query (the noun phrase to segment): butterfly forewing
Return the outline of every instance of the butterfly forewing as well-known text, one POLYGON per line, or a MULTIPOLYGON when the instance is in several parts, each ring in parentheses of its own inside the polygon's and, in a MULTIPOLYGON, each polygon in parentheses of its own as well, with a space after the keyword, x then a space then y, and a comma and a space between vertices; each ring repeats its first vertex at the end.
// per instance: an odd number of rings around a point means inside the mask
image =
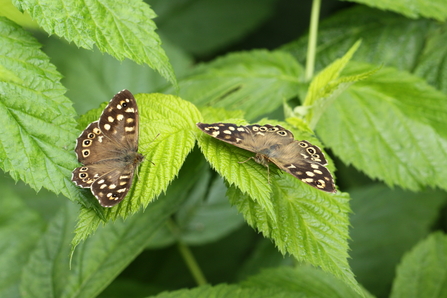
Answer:
POLYGON ((135 99, 129 91, 123 90, 114 96, 102 113, 98 121, 92 122, 81 134, 77 140, 75 151, 79 161, 84 165, 73 170, 72 180, 77 185, 86 188, 91 188, 92 193, 96 196, 102 206, 107 207, 111 207, 117 204, 125 197, 131 186, 135 170, 140 162, 143 160, 143 156, 137 152, 138 148, 138 132, 139 118, 137 106, 135 99))
POLYGON ((239 126, 229 123, 214 123, 210 124, 200 123, 196 125, 204 132, 218 139, 243 149, 256 153, 254 160, 259 163, 268 166, 269 161, 275 163, 278 167, 306 183, 318 189, 328 192, 336 192, 332 176, 325 166, 327 162, 321 150, 317 147, 306 141, 295 141, 292 132, 278 125, 274 126, 268 124, 262 125, 255 125, 239 126))
POLYGON ((136 151, 138 148, 139 122, 139 116, 136 101, 133 95, 127 90, 123 90, 114 96, 104 110, 99 119, 99 127, 106 137, 108 137, 111 141, 116 143, 120 147, 124 147, 130 150, 136 151))

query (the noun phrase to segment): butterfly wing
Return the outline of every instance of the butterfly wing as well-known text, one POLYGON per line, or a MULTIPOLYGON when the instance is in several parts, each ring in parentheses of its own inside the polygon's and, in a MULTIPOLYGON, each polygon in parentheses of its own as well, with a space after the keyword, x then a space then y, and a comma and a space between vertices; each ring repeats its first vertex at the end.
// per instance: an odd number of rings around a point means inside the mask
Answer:
POLYGON ((137 152, 138 148, 139 124, 139 116, 137 104, 135 99, 131 92, 127 90, 123 90, 114 96, 104 110, 99 119, 99 128, 110 141, 116 143, 120 148, 123 147, 129 150, 137 152))
POLYGON ((274 126, 266 124, 262 126, 258 125, 239 126, 229 123, 215 123, 211 124, 201 123, 196 123, 199 129, 213 137, 220 140, 246 150, 257 153, 262 153, 273 146, 291 143, 294 139, 293 134, 289 131, 278 125, 274 126))
POLYGON ((89 124, 77 139, 75 150, 78 160, 84 165, 75 169, 72 174, 72 180, 77 185, 86 188, 91 188, 92 193, 96 196, 102 206, 107 207, 112 207, 121 201, 130 189, 136 168, 143 159, 142 155, 137 153, 138 147, 139 120, 136 102, 132 94, 127 90, 123 90, 114 96, 106 107, 98 120, 89 124))
POLYGON ((120 169, 116 168, 105 174, 94 181, 91 188, 92 193, 93 193, 103 207, 112 207, 120 202, 124 199, 131 187, 134 174, 136 169, 136 165, 132 164, 128 164, 124 169, 120 169))
POLYGON ((280 168, 304 182, 316 188, 328 192, 335 194, 336 190, 333 178, 329 170, 325 166, 327 162, 322 151, 317 147, 308 142, 303 140, 304 141, 295 141, 285 146, 278 147, 269 157, 269 160, 276 164, 280 168))

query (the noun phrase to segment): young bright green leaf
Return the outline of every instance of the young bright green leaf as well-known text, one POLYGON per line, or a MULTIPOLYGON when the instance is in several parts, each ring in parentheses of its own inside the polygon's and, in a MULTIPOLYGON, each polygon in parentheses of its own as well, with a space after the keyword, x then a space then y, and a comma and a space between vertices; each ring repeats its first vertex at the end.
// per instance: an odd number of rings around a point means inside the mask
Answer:
POLYGON ((0 16, 2 16, 6 17, 11 20, 20 25, 29 28, 37 29, 39 28, 36 22, 32 20, 30 16, 26 13, 22 13, 12 4, 11 0, 0 0, 0 7, 3 7, 0 11, 0 16))
POLYGON ((329 86, 332 88, 328 88, 328 85, 331 84, 335 80, 339 78, 341 72, 345 67, 360 46, 361 41, 359 40, 350 48, 344 56, 336 60, 329 65, 317 75, 313 79, 309 87, 307 95, 303 103, 303 106, 312 106, 319 98, 326 97, 332 93, 336 86, 329 86))
POLYGON ((348 230, 349 196, 344 193, 329 194, 313 188, 296 179, 290 175, 284 173, 278 178, 272 179, 271 183, 272 191, 270 198, 273 206, 273 210, 276 221, 273 221, 271 216, 263 206, 233 186, 229 188, 228 195, 231 203, 236 206, 250 225, 260 231, 266 237, 272 239, 281 253, 293 255, 296 259, 320 267, 325 271, 331 273, 360 293, 361 291, 348 264, 348 230))
MULTIPOLYGON (((270 181, 275 178, 277 173, 283 173, 277 167, 272 164, 267 168, 250 159, 255 156, 255 153, 247 151, 230 144, 223 142, 203 133, 198 140, 199 147, 211 165, 220 175, 224 177, 229 184, 237 186, 242 192, 248 195, 265 209, 268 215, 275 221, 276 216, 274 212, 274 207, 270 198, 272 190, 270 181)), ((314 144, 319 145, 319 141, 308 133, 295 131, 295 138, 300 140, 305 139, 314 144)), ((266 119, 262 119, 258 122, 262 124, 267 123, 274 125, 279 124, 287 128, 290 125, 266 119)), ((244 120, 231 119, 231 123, 241 124, 244 120)), ((222 123, 228 121, 221 119, 222 123)))
POLYGON ((106 52, 120 60, 127 58, 131 59, 140 64, 144 63, 155 69, 165 78, 175 85, 176 81, 173 70, 161 45, 161 40, 155 32, 156 26, 152 19, 157 16, 147 4, 140 0, 104 0, 100 1, 94 0, 86 0, 81 4, 76 1, 52 0, 13 0, 14 5, 22 11, 26 11, 47 32, 64 38, 82 48, 92 49, 95 44, 101 52, 106 52))
POLYGON ((7 72, 13 73, 15 79, 5 80, 0 80, 0 116, 3 125, 0 137, 0 167, 5 171, 10 173, 14 180, 22 180, 37 191, 43 187, 57 194, 61 193, 70 198, 83 195, 70 180, 71 172, 77 164, 73 150, 77 135, 74 129, 77 124, 74 120, 75 112, 70 102, 64 95, 65 89, 60 83, 61 76, 50 62, 48 57, 40 51, 38 42, 21 28, 5 18, 0 18, 0 63, 7 72))
POLYGON ((433 18, 443 23, 447 18, 447 2, 443 0, 419 1, 421 0, 395 0, 391 1, 387 0, 348 0, 348 1, 360 3, 364 4, 368 6, 375 7, 384 10, 390 10, 395 12, 400 13, 410 18, 421 18, 419 17, 433 18))
POLYGON ((399 189, 392 190, 385 186, 379 185, 370 187, 364 187, 351 191, 351 207, 353 211, 351 215, 351 228, 350 235, 352 239, 351 244, 350 263, 358 281, 378 297, 385 297, 389 295, 389 286, 394 278, 396 266, 401 259, 403 254, 408 251, 421 239, 427 236, 438 219, 440 210, 446 202, 445 191, 425 191, 416 193, 399 189))
POLYGON ((315 268, 308 266, 300 266, 295 268, 285 267, 281 267, 264 270, 260 273, 247 279, 240 284, 244 288, 269 289, 276 288, 289 291, 291 297, 301 297, 295 295, 303 295, 303 297, 336 298, 348 298, 373 297, 364 291, 366 296, 362 296, 344 283, 329 274, 315 268))
POLYGON ((230 185, 235 184, 242 192, 247 194, 263 208, 272 219, 275 219, 272 202, 270 200, 271 186, 268 182, 269 178, 267 168, 248 159, 254 155, 253 153, 239 148, 235 146, 213 138, 202 132, 198 140, 198 144, 205 157, 216 171, 227 180, 230 185))
MULTIPOLYGON (((204 172, 207 167, 205 162, 198 162, 196 158, 190 154, 186 160, 179 175, 179 179, 174 180, 168 189, 165 194, 161 195, 156 201, 150 204, 150 212, 138 213, 129 218, 144 216, 151 212, 155 212, 153 216, 166 215, 164 224, 172 213, 178 210, 179 206, 187 197, 189 191, 200 177, 200 174, 204 172), (158 204, 162 204, 162 208, 168 209, 157 214, 155 210, 158 204), (164 203, 157 203, 160 201, 164 203)), ((72 249, 71 253, 78 251, 74 249, 83 241, 87 239, 91 234, 95 232, 102 222, 101 218, 96 215, 93 210, 85 208, 81 208, 81 213, 79 214, 78 221, 75 231, 75 235, 72 241, 72 249)), ((146 247, 150 245, 153 247, 161 244, 172 243, 173 235, 172 230, 162 235, 159 231, 166 232, 165 225, 159 225, 144 245, 146 247), (158 239, 153 238, 158 237, 158 239)))
MULTIPOLYGON (((447 148, 447 131, 445 127, 445 115, 447 115, 447 96, 426 84, 424 80, 405 72, 400 72, 392 68, 383 68, 367 80, 355 83, 333 103, 322 117, 317 128, 320 138, 347 164, 352 164, 373 178, 378 178, 390 185, 399 185, 404 188, 418 190, 425 186, 438 186, 447 190, 447 168, 440 166, 439 160, 447 159, 447 152, 442 149, 438 150, 436 155, 432 154, 432 148, 447 148)), ((357 64, 351 63, 347 69, 347 73, 357 73, 370 68, 370 65, 357 64)))
POLYGON ((230 111, 223 108, 205 107, 203 107, 199 109, 202 115, 204 120, 202 121, 205 123, 211 123, 222 122, 223 120, 228 121, 232 120, 237 121, 244 118, 245 112, 241 110, 236 110, 230 111))
MULTIPOLYGON (((158 298, 229 298, 248 298, 252 297, 261 298, 285 298, 289 297, 290 293, 286 291, 279 289, 264 289, 262 290, 249 288, 245 289, 235 285, 220 284, 215 286, 207 285, 198 287, 191 289, 184 289, 171 292, 164 292, 158 295, 147 297, 158 298)), ((305 298, 300 295, 293 297, 301 298, 305 298)))
POLYGON ((338 59, 324 69, 312 80, 306 97, 300 109, 310 107, 306 112, 305 118, 311 129, 314 129, 321 116, 330 104, 345 90, 356 81, 365 79, 375 72, 378 69, 375 69, 345 77, 340 77, 340 73, 351 59, 357 49, 360 45, 360 41, 357 41, 351 48, 342 58, 338 59))
POLYGON ((207 106, 220 107, 230 110, 246 110, 246 119, 251 120, 276 109, 286 100, 296 95, 298 85, 303 74, 303 68, 295 59, 285 52, 277 51, 271 52, 263 50, 231 54, 209 63, 200 65, 189 75, 183 78, 179 83, 181 97, 190 101, 199 106, 207 106))
POLYGON ((0 283, 0 297, 20 297, 19 288, 21 276, 23 268, 28 260, 28 257, 42 234, 45 224, 44 220, 34 211, 30 208, 13 192, 11 188, 4 183, 5 179, 0 182, 2 193, 0 201, 0 244, 2 253, 0 255, 0 283))
POLYGON ((409 253, 405 255, 397 269, 397 276, 394 282, 392 290, 391 298, 414 298, 429 297, 438 298, 447 297, 447 282, 446 278, 447 274, 447 236, 439 231, 431 235, 412 249, 409 253))

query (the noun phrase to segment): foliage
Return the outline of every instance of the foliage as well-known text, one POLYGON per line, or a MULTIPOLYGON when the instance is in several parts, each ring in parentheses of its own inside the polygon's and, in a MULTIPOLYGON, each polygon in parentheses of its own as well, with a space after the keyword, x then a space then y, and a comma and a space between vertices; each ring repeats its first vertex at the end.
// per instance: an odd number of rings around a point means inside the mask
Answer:
POLYGON ((2 244, 0 297, 274 297, 444 297, 447 289, 445 278, 446 258, 445 211, 447 132, 444 125, 447 112, 446 24, 447 6, 443 1, 356 1, 351 7, 327 14, 319 25, 317 47, 313 53, 309 38, 287 24, 285 10, 273 15, 274 7, 294 7, 293 1, 217 0, 181 1, 98 0, 74 1, 1 0, 0 33, 0 116, 3 132, 0 137, 0 166, 4 173, 0 185, 0 240, 2 244), (77 188, 71 181, 71 171, 78 166, 73 148, 80 131, 99 117, 107 99, 125 87, 135 94, 140 114, 139 152, 145 156, 127 198, 114 208, 102 208, 88 189, 77 188), (328 194, 313 188, 273 166, 268 169, 248 159, 254 154, 210 137, 196 128, 196 122, 268 123, 281 125, 292 131, 298 140, 305 139, 322 148, 336 179, 338 193, 328 194), (269 43, 267 25, 281 23, 281 32, 292 32, 292 42, 269 43), (306 80, 304 60, 312 55, 318 73, 306 80), (240 39, 259 36, 264 50, 240 39))

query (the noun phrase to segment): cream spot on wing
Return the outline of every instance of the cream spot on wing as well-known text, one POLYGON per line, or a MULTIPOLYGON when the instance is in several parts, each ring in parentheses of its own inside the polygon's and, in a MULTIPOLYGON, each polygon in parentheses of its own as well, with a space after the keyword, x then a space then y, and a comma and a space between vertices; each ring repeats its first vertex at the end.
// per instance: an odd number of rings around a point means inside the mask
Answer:
POLYGON ((240 131, 243 132, 246 130, 242 127, 240 127, 236 129, 238 130, 236 131, 240 131))
POLYGON ((116 191, 119 193, 122 193, 126 191, 126 188, 123 188, 116 191))
POLYGON ((231 126, 229 126, 229 130, 234 131, 235 129, 235 127, 231 126))
POLYGON ((315 175, 315 173, 308 171, 306 171, 306 174, 311 177, 314 177, 315 175))
POLYGON ((98 139, 99 142, 102 143, 104 136, 99 136, 98 139))
POLYGON ((261 132, 257 132, 256 135, 260 135, 264 136, 265 134, 261 132))
POLYGON ((133 126, 131 127, 125 127, 125 131, 128 132, 130 132, 135 131, 135 127, 133 126))
POLYGON ((227 134, 231 134, 233 133, 229 130, 224 130, 223 133, 227 134))
POLYGON ((314 170, 314 173, 321 175, 323 174, 323 172, 319 170, 314 170))
POLYGON ((125 112, 130 113, 135 113, 135 109, 130 107, 131 108, 127 108, 125 111, 125 112))
POLYGON ((101 184, 105 182, 105 180, 103 179, 100 180, 96 183, 101 184))
POLYGON ((315 164, 311 164, 311 167, 315 169, 318 169, 319 167, 319 166, 315 164))
MULTIPOLYGON (((122 114, 118 114, 117 116, 117 120, 120 121, 124 119, 124 115, 122 114)), ((130 117, 129 119, 131 119, 130 117)))
POLYGON ((131 177, 128 175, 123 175, 118 178, 120 179, 127 179, 131 177))
POLYGON ((317 187, 322 188, 324 188, 326 184, 325 181, 320 179, 320 180, 317 181, 322 185, 318 185, 317 183, 317 187))
POLYGON ((116 184, 111 184, 109 187, 109 189, 115 189, 116 188, 116 184))
POLYGON ((108 120, 109 122, 113 122, 114 120, 115 119, 111 116, 108 116, 108 120))
POLYGON ((108 194, 105 196, 110 197, 112 196, 112 193, 106 193, 108 194))
POLYGON ((220 133, 220 131, 214 131, 212 134, 213 137, 217 137, 220 133))
POLYGON ((312 178, 304 178, 306 179, 302 179, 302 181, 307 183, 311 183, 315 180, 312 178))
POLYGON ((119 104, 115 107, 117 107, 117 109, 122 109, 122 105, 119 104))
POLYGON ((291 165, 286 168, 292 169, 297 167, 296 166, 295 167, 292 163, 291 165))
POLYGON ((236 138, 236 142, 238 143, 243 140, 239 138, 236 138))
POLYGON ((100 187, 100 189, 103 189, 107 187, 107 185, 106 184, 102 184, 100 187))
MULTIPOLYGON (((133 123, 134 121, 134 119, 133 118, 130 118, 126 119, 126 122, 129 123, 133 123)), ((122 116, 122 115, 121 114, 121 116, 122 116)))
POLYGON ((109 130, 111 129, 111 125, 109 124, 104 124, 104 129, 109 130))

